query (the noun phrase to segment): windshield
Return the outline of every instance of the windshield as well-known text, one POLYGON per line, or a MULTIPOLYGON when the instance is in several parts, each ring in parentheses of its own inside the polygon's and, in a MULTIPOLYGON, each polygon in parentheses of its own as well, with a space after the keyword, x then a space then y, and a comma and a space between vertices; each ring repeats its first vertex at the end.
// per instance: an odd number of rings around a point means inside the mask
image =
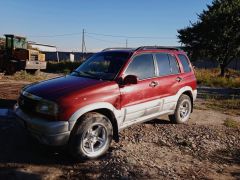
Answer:
POLYGON ((76 76, 80 76, 104 80, 113 80, 117 75, 122 67, 128 59, 129 55, 130 57, 130 52, 102 52, 94 55, 87 60, 81 65, 73 72, 72 71, 71 75, 76 76))

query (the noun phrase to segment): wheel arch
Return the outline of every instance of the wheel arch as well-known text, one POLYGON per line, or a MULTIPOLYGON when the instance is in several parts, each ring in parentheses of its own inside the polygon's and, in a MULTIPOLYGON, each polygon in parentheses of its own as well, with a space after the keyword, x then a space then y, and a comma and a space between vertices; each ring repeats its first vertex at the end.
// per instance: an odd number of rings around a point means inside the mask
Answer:
POLYGON ((79 109, 70 117, 69 122, 69 129, 70 131, 73 130, 78 121, 79 121, 84 114, 91 112, 97 112, 104 115, 108 117, 112 125, 113 129, 113 139, 117 142, 119 142, 119 128, 117 117, 119 116, 118 113, 119 113, 118 110, 116 110, 112 104, 103 102, 104 103, 97 103, 89 105, 86 106, 79 109))
POLYGON ((104 116, 108 117, 112 125, 113 129, 113 139, 117 142, 119 142, 119 136, 118 132, 119 132, 118 128, 118 124, 116 118, 114 114, 111 110, 104 108, 100 108, 102 109, 97 109, 89 112, 97 112, 104 115, 104 116))
POLYGON ((182 94, 184 94, 190 97, 191 101, 191 103, 192 107, 191 112, 193 112, 193 108, 194 96, 194 92, 192 88, 193 87, 187 86, 186 86, 182 88, 178 91, 177 95, 177 99, 179 99, 182 94))
POLYGON ((191 112, 193 112, 193 96, 192 91, 188 90, 186 92, 185 90, 182 94, 189 96, 191 100, 191 106, 192 104, 191 112))

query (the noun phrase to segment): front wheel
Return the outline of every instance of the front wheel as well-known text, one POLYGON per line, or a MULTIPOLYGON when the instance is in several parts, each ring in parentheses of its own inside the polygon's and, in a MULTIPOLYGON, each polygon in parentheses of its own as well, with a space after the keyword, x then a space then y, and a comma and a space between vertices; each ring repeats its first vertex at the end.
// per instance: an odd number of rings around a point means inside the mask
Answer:
POLYGON ((173 115, 169 115, 169 118, 171 122, 178 124, 186 123, 189 119, 192 109, 192 105, 190 97, 184 94, 182 95, 181 95, 177 103, 176 110, 175 108, 175 113, 173 115))
POLYGON ((83 160, 86 159, 92 159, 97 158, 105 154, 109 147, 112 140, 113 133, 113 129, 110 120, 105 116, 99 113, 93 112, 83 115, 77 123, 71 135, 69 144, 69 148, 70 152, 75 158, 83 160))

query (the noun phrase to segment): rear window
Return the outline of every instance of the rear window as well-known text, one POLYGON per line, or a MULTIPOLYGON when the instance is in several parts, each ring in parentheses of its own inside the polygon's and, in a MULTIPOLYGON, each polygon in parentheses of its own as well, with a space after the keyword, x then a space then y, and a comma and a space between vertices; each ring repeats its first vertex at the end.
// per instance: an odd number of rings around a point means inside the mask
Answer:
POLYGON ((185 55, 179 54, 178 57, 179 58, 182 65, 185 73, 190 72, 191 72, 191 70, 189 62, 185 55))

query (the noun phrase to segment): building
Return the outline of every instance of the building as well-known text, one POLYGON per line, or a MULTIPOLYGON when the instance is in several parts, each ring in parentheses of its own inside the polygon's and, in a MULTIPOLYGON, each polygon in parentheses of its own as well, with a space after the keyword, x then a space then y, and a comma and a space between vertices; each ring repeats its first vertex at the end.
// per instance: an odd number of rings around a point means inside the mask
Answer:
MULTIPOLYGON (((38 43, 30 41, 30 42, 27 43, 33 48, 35 48, 39 50, 45 54, 45 57, 46 61, 70 61, 72 62, 77 61, 81 61, 83 57, 81 52, 74 52, 58 51, 56 46, 43 44, 38 43)), ((85 53, 84 56, 84 58, 86 58, 92 55, 94 53, 85 53)))
MULTIPOLYGON (((59 58, 59 61, 81 61, 83 57, 82 54, 83 53, 77 52, 67 52, 60 51, 56 52, 44 52, 46 59, 46 61, 58 61, 59 58)), ((95 53, 85 53, 84 56, 84 58, 88 58, 90 56, 94 54, 95 53)))
POLYGON ((35 42, 31 42, 31 41, 27 43, 33 48, 35 48, 43 52, 57 52, 57 47, 52 45, 40 44, 35 42))

